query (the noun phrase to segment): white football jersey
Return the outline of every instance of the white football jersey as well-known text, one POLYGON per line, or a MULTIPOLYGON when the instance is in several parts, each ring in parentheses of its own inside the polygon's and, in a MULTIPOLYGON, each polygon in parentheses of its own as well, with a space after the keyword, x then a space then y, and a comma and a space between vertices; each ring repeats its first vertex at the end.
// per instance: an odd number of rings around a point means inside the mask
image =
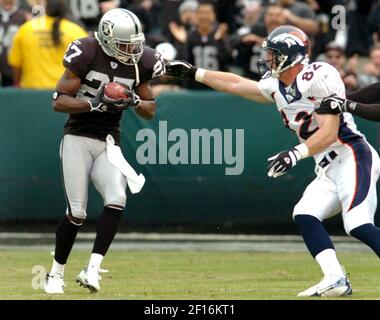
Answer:
MULTIPOLYGON (((285 126, 296 133, 301 143, 307 140, 314 132, 318 130, 318 126, 314 110, 317 105, 325 98, 332 95, 336 95, 345 99, 345 87, 338 71, 334 67, 327 63, 321 62, 317 62, 305 66, 302 71, 298 74, 295 82, 290 87, 285 87, 278 79, 270 77, 262 79, 258 82, 258 86, 263 96, 276 103, 278 110, 282 116, 285 126)), ((317 163, 322 159, 322 157, 333 150, 339 153, 338 149, 351 140, 359 137, 364 137, 357 129, 354 121, 352 115, 348 113, 344 113, 341 117, 341 122, 337 141, 320 153, 315 155, 314 158, 317 163)))

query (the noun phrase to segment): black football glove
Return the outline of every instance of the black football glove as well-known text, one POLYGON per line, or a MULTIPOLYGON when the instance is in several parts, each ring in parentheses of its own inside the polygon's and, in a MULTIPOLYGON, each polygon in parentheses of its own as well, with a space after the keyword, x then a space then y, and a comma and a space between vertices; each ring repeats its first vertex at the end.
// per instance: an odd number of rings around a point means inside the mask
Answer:
POLYGON ((114 113, 118 113, 124 110, 123 105, 124 104, 126 100, 124 99, 110 99, 104 96, 105 85, 102 85, 99 89, 95 97, 89 100, 90 108, 91 106, 90 112, 101 112, 114 113))
POLYGON ((292 150, 287 151, 283 151, 272 157, 268 158, 268 161, 270 161, 270 164, 268 166, 268 176, 271 177, 276 178, 284 174, 289 170, 296 165, 297 161, 301 159, 302 158, 301 154, 297 149, 293 148, 292 150))
POLYGON ((165 67, 165 73, 166 75, 181 79, 190 79, 194 80, 195 78, 195 74, 198 68, 195 67, 189 63, 183 60, 175 60, 168 62, 165 67))
POLYGON ((135 109, 139 107, 141 102, 141 98, 132 90, 126 90, 126 94, 130 97, 128 99, 124 100, 123 99, 122 107, 126 109, 127 108, 131 108, 135 109))
POLYGON ((356 103, 350 100, 342 98, 335 96, 331 96, 333 97, 328 97, 322 100, 321 104, 314 110, 318 114, 335 114, 335 115, 339 114, 343 112, 350 112, 350 110, 354 110, 356 106, 356 103))

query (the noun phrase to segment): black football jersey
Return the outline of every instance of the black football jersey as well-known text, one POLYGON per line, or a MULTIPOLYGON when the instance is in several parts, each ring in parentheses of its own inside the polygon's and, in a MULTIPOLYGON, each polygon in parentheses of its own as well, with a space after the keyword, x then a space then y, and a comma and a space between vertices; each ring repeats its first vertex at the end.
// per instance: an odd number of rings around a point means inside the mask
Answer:
MULTIPOLYGON (((159 52, 149 47, 145 47, 143 54, 136 67, 132 65, 126 65, 121 63, 117 60, 105 54, 96 39, 91 37, 76 40, 70 44, 63 60, 64 66, 81 79, 81 86, 76 95, 76 98, 82 100, 88 100, 95 96, 101 85, 113 82, 123 83, 134 89, 139 85, 163 74, 164 70, 164 62, 159 52), (139 77, 139 83, 135 80, 139 77)), ((122 112, 116 113, 88 112, 80 113, 70 114, 65 124, 64 134, 79 135, 104 140, 108 134, 112 135, 118 144, 120 141, 120 123, 122 116, 122 112)))
POLYGON ((7 54, 9 49, 12 44, 13 39, 21 24, 23 24, 26 20, 26 12, 22 10, 18 10, 8 15, 0 10, 0 73, 4 77, 12 78, 12 72, 11 68, 8 64, 7 54))

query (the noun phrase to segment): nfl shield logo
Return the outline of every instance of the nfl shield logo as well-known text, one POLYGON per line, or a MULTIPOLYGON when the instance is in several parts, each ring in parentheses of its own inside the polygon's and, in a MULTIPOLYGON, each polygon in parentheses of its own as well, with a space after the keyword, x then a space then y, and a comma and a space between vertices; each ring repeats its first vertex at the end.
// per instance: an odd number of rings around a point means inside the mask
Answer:
POLYGON ((118 64, 116 62, 112 61, 111 62, 111 67, 112 69, 116 69, 118 66, 118 64))

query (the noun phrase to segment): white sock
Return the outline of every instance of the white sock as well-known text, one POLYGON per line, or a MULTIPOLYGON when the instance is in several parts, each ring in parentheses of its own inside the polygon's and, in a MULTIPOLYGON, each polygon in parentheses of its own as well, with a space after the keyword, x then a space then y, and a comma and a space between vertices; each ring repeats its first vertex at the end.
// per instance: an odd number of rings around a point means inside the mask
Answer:
POLYGON ((57 274, 63 276, 64 274, 65 264, 62 264, 58 263, 54 258, 50 274, 57 274))
POLYGON ((344 277, 345 275, 343 272, 342 268, 337 258, 336 253, 334 249, 326 249, 319 253, 315 258, 315 259, 320 266, 324 275, 327 276, 335 275, 336 276, 340 276, 344 277))
POLYGON ((93 253, 92 252, 89 263, 89 267, 100 268, 100 266, 104 257, 104 256, 100 255, 102 254, 93 253))

